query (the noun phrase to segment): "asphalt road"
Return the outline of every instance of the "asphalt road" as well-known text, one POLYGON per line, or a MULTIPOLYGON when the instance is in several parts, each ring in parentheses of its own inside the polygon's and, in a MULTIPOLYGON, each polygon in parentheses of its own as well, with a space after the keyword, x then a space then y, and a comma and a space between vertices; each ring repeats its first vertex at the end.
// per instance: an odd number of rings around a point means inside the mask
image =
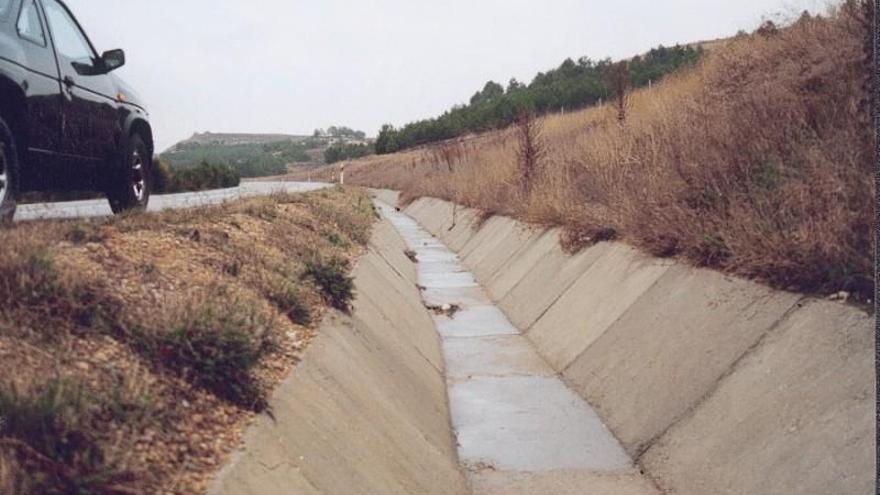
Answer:
MULTIPOLYGON (((307 192, 329 187, 329 183, 279 182, 242 182, 241 187, 208 191, 151 196, 148 211, 159 211, 167 209, 179 209, 221 203, 248 197, 267 195, 278 192, 307 192)), ((14 217, 14 221, 99 217, 113 215, 106 199, 52 203, 24 204, 19 206, 14 217)))

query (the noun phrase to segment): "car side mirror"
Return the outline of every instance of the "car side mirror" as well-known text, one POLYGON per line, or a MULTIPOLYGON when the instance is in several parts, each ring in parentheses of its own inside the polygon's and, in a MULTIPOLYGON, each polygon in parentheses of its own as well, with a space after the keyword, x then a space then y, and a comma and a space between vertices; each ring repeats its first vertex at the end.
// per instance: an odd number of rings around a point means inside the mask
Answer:
POLYGON ((100 59, 102 67, 105 73, 108 73, 121 67, 126 63, 124 50, 116 49, 104 52, 100 59))

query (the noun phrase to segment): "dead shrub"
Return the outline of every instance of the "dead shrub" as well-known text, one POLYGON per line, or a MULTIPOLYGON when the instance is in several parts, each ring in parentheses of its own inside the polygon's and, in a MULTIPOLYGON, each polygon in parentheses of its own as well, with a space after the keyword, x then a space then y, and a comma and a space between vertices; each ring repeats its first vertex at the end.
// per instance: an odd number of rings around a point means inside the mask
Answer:
POLYGON ((516 123, 517 152, 519 188, 519 192, 524 202, 531 196, 533 186, 540 172, 541 161, 545 155, 545 149, 543 141, 541 120, 528 110, 521 110, 516 123))

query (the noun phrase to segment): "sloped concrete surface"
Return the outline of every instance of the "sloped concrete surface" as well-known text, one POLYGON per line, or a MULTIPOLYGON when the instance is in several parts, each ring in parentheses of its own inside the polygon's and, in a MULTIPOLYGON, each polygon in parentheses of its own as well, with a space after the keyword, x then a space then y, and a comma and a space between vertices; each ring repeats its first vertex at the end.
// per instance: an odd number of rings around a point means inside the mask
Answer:
POLYGON ((394 494, 469 494, 467 482, 459 467, 450 421, 440 345, 432 320, 423 307, 414 280, 406 277, 413 264, 403 255, 403 246, 393 231, 379 226, 374 233, 370 252, 361 259, 354 272, 357 294, 352 316, 336 313, 327 318, 301 363, 274 394, 271 403, 275 419, 262 415, 246 434, 243 448, 220 473, 209 493, 234 495, 349 494, 377 495, 394 494))
POLYGON ((587 269, 604 255, 610 245, 604 243, 592 247, 572 256, 565 254, 557 242, 556 247, 547 252, 498 304, 518 328, 528 330, 562 297, 587 269))
POLYGON ((672 267, 615 323, 565 370, 564 375, 577 391, 593 403, 632 455, 638 455, 671 424, 682 417, 716 386, 717 381, 789 311, 794 308, 801 296, 771 290, 750 282, 734 279, 715 272, 677 265, 672 267))
POLYGON ((647 257, 626 246, 608 244, 602 257, 594 262, 578 279, 528 331, 529 338, 535 342, 539 350, 557 371, 562 371, 593 343, 647 290, 666 272, 671 263, 647 257))
POLYGON ((541 260, 559 247, 559 232, 553 229, 543 232, 524 245, 502 266, 485 282, 486 288, 493 300, 502 301, 517 285, 541 260))
POLYGON ((488 281, 503 267, 512 260, 519 251, 541 236, 542 231, 524 226, 504 217, 499 217, 499 231, 492 242, 480 246, 476 246, 470 254, 463 259, 468 266, 474 267, 473 271, 477 279, 483 281, 488 281))
POLYGON ((792 314, 725 378, 716 391, 689 417, 672 428, 644 457, 644 465, 669 493, 760 494, 875 494, 875 438, 874 321, 869 316, 833 302, 811 302, 792 314))

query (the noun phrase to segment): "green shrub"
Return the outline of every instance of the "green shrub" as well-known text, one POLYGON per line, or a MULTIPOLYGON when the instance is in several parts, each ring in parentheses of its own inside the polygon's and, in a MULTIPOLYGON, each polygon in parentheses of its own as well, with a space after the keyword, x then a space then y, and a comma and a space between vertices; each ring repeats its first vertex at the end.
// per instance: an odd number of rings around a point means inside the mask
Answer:
POLYGON ((342 161, 360 158, 371 155, 374 150, 372 146, 368 144, 348 143, 338 141, 329 146, 324 152, 324 159, 326 164, 333 164, 342 161))
POLYGON ((171 170, 170 181, 165 192, 173 193, 237 187, 240 183, 240 176, 237 170, 225 164, 202 162, 198 165, 190 167, 178 167, 171 170))
POLYGON ((333 245, 340 248, 347 249, 351 247, 351 243, 344 238, 337 232, 331 232, 325 236, 328 241, 333 245))
MULTIPOLYGON (((35 328, 54 329, 53 325, 47 324, 46 319, 57 318, 74 322, 83 328, 90 328, 101 322, 100 318, 114 312, 116 306, 96 285, 62 277, 53 260, 51 253, 44 246, 13 236, 8 236, 4 239, 9 249, 0 258, 0 314, 10 318, 14 311, 22 311, 29 316, 41 320, 35 328)), ((45 337, 55 337, 50 333, 45 333, 45 337)))
POLYGON ((311 317, 309 308, 301 300, 300 294, 296 286, 290 282, 284 279, 280 279, 272 284, 272 286, 266 295, 269 300, 282 312, 288 316, 290 320, 297 324, 305 326, 311 322, 311 317))
POLYGON ((170 318, 167 331, 141 331, 142 347, 161 365, 183 376, 198 386, 205 388, 220 397, 243 407, 261 410, 266 406, 265 390, 252 375, 252 371, 264 357, 274 349, 275 345, 271 330, 271 321, 240 302, 217 302, 209 301, 188 306, 170 318))
POLYGON ((105 238, 98 225, 92 222, 86 221, 78 221, 71 225, 70 229, 65 236, 67 240, 75 244, 104 242, 105 238))
POLYGON ((62 380, 54 379, 24 394, 12 385, 0 385, 0 417, 4 418, 0 431, 0 453, 11 453, 24 470, 28 472, 27 488, 31 493, 54 494, 92 494, 117 493, 113 488, 114 483, 130 476, 108 463, 91 432, 94 426, 93 414, 101 407, 88 398, 82 388, 62 380))
POLYGON ((151 181, 152 193, 157 194, 168 193, 173 181, 173 172, 166 162, 155 156, 153 160, 151 172, 151 181))
POLYGON ((224 265, 224 272, 228 275, 234 277, 238 277, 241 273, 242 266, 242 262, 236 259, 224 265))
POLYGON ((325 300, 335 308, 344 311, 348 311, 354 295, 354 286, 353 279, 348 276, 349 265, 347 261, 335 257, 328 259, 324 259, 317 256, 306 262, 306 274, 315 281, 323 293, 325 300))

